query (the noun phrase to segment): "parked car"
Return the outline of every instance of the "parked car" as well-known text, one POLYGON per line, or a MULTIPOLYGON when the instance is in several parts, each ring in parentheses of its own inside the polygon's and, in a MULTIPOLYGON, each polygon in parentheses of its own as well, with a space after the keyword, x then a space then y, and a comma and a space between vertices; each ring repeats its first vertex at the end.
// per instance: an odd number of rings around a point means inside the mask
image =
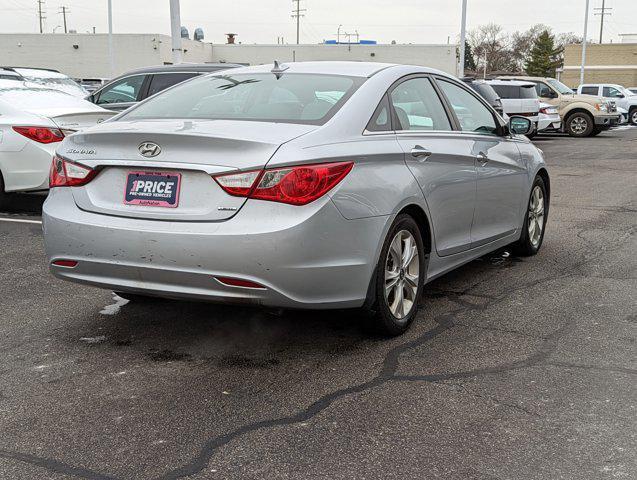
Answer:
POLYGON ((71 78, 64 74, 52 69, 24 67, 2 67, 2 69, 12 71, 20 76, 22 80, 36 85, 61 91, 80 98, 83 98, 89 93, 71 78))
POLYGON ((514 115, 527 117, 532 121, 534 128, 528 135, 530 139, 537 134, 539 119, 540 104, 533 84, 529 82, 494 80, 487 80, 487 82, 495 91, 501 99, 504 111, 509 117, 514 115))
POLYGON ((48 176, 55 149, 66 135, 91 126, 110 118, 114 113, 61 91, 12 80, 0 80, 0 203, 4 202, 10 192, 38 190, 48 189, 48 176))
POLYGON ((618 124, 619 120, 619 115, 616 111, 614 106, 599 96, 583 95, 574 93, 570 88, 554 78, 544 77, 516 76, 503 76, 499 79, 505 79, 534 82, 540 101, 556 106, 562 121, 562 130, 574 137, 583 137, 594 136, 618 124))
POLYGON ((19 74, 11 70, 3 69, 5 68, 0 68, 0 80, 11 80, 20 81, 20 82, 24 81, 23 77, 19 74))
POLYGON ((75 79, 75 81, 81 85, 89 94, 94 92, 98 89, 105 85, 110 81, 106 78, 82 78, 80 79, 75 79))
POLYGON ((637 125, 637 97, 634 93, 622 86, 617 84, 583 84, 578 87, 578 93, 583 94, 594 95, 603 97, 607 100, 614 102, 616 106, 628 111, 628 118, 631 124, 637 125))
POLYGON ((527 117, 513 117, 507 125, 489 104, 456 77, 424 67, 359 62, 301 62, 284 65, 246 67, 190 80, 163 92, 81 135, 71 135, 58 147, 51 171, 51 190, 42 211, 47 258, 54 276, 106 288, 134 301, 140 294, 281 307, 322 308, 361 307, 372 313, 378 328, 389 336, 403 333, 415 318, 424 283, 507 244, 520 255, 533 255, 540 249, 549 206, 549 178, 541 152, 524 136, 534 127, 527 117))
POLYGON ((561 131, 561 120, 558 112, 558 108, 550 104, 540 102, 539 118, 538 123, 538 133, 557 132, 561 131))
POLYGON ((142 68, 128 72, 114 79, 88 96, 86 100, 111 110, 122 111, 127 109, 139 102, 167 88, 189 79, 200 75, 237 67, 240 65, 221 63, 209 64, 189 64, 167 65, 142 68))
POLYGON ((492 86, 490 85, 484 80, 477 79, 473 77, 466 77, 461 79, 479 94, 485 100, 504 118, 506 114, 504 112, 502 102, 499 96, 492 86))

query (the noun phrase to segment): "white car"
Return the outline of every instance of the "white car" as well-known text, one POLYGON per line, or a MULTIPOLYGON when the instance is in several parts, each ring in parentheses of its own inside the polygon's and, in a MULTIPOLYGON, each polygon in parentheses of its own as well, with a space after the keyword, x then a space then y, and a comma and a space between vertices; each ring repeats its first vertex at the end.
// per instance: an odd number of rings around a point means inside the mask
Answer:
POLYGON ((557 107, 547 103, 541 102, 540 105, 538 125, 538 132, 560 131, 561 127, 561 121, 558 108, 557 107))
POLYGON ((634 93, 629 89, 617 84, 583 84, 578 87, 578 93, 595 95, 600 96, 615 103, 617 107, 628 111, 628 121, 634 125, 637 125, 637 94, 634 93))
POLYGON ((48 175, 55 149, 66 135, 102 122, 115 114, 91 103, 60 91, 28 85, 24 82, 0 79, 0 205, 10 192, 48 190, 48 175))
POLYGON ((64 74, 54 70, 35 68, 13 67, 4 67, 4 69, 12 71, 20 76, 22 80, 35 85, 62 91, 69 94, 82 99, 89 95, 89 92, 71 78, 64 74))
POLYGON ((488 80, 487 83, 492 86, 501 99, 504 112, 509 116, 523 116, 529 118, 533 123, 535 128, 533 132, 526 136, 531 137, 537 133, 539 120, 540 108, 540 104, 535 87, 535 83, 525 81, 505 80, 488 80))

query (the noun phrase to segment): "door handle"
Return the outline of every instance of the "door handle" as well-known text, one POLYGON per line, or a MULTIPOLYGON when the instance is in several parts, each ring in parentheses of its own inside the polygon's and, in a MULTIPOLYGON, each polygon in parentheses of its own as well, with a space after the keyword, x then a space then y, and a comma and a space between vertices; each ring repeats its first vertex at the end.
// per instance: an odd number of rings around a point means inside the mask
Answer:
POLYGON ((421 161, 423 161, 430 156, 431 156, 432 152, 423 147, 419 145, 415 145, 411 150, 411 156, 417 158, 421 161))
POLYGON ((476 156, 477 160, 482 164, 486 164, 489 160, 486 154, 482 152, 479 152, 476 156))

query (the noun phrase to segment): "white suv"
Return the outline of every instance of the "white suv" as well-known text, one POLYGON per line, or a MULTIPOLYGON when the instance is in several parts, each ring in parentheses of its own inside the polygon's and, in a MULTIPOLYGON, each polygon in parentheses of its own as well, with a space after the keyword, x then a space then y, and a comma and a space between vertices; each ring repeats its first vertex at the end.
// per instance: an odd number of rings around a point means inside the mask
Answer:
POLYGON ((622 86, 617 84, 584 84, 579 86, 577 92, 581 94, 589 94, 603 97, 609 100, 614 101, 618 108, 624 108, 628 113, 628 119, 633 125, 637 125, 637 94, 622 86))
POLYGON ((535 84, 531 82, 510 80, 487 80, 487 82, 496 92, 500 97, 504 111, 509 117, 513 115, 526 117, 533 122, 534 128, 533 132, 526 136, 530 137, 534 136, 538 130, 538 126, 540 110, 540 102, 535 88, 535 84))

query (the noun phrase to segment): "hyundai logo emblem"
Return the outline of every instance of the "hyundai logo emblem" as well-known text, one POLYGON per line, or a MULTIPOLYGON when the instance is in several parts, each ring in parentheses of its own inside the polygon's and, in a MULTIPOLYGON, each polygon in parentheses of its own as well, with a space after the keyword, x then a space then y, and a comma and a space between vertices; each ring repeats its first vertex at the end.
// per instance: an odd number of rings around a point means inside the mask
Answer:
POLYGON ((148 158, 158 156, 161 152, 161 147, 153 142, 144 142, 139 145, 138 149, 141 155, 148 158))

